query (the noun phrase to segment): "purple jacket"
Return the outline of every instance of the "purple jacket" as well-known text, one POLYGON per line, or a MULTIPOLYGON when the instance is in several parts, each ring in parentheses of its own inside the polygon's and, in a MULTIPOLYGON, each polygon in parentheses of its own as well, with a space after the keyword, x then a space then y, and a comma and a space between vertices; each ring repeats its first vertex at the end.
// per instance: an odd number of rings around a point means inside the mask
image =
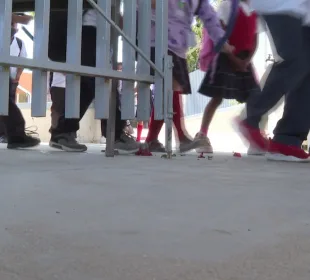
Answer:
MULTIPOLYGON (((188 40, 190 33, 195 11, 192 10, 188 0, 168 0, 169 9, 168 14, 168 47, 170 51, 171 51, 180 57, 185 58, 189 47, 189 40, 188 40)), ((209 36, 215 45, 219 40, 225 33, 221 26, 220 22, 214 9, 209 3, 209 0, 202 0, 201 5, 198 11, 198 17, 200 18, 208 32, 209 36)), ((155 46, 155 24, 156 23, 152 22, 151 37, 151 46, 155 46)))

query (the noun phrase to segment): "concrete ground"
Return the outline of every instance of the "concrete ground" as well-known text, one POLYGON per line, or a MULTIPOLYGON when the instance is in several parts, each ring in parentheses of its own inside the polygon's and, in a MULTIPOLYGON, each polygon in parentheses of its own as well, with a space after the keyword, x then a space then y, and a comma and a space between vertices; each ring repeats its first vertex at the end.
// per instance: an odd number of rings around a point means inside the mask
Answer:
POLYGON ((0 147, 0 280, 193 280, 310 280, 310 203, 309 164, 267 162, 264 158, 247 157, 235 158, 230 154, 216 154, 212 160, 198 160, 195 155, 179 156, 171 160, 162 159, 158 156, 148 157, 122 156, 107 159, 101 152, 99 146, 92 146, 88 154, 70 154, 51 150, 45 146, 31 151, 10 151, 0 147))

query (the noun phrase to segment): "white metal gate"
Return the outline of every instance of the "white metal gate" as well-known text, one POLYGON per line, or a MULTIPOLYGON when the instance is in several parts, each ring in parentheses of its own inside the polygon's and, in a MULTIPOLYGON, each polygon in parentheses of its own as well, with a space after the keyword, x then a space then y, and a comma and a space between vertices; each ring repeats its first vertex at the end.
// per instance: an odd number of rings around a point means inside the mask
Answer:
POLYGON ((168 43, 168 1, 162 0, 156 0, 156 10, 154 18, 156 22, 156 56, 155 63, 150 62, 150 35, 152 14, 151 7, 151 1, 139 0, 124 0, 123 5, 123 32, 117 25, 120 13, 121 0, 86 0, 97 12, 97 56, 96 67, 81 66, 81 45, 83 0, 68 0, 68 22, 67 59, 66 63, 52 62, 48 58, 49 22, 51 0, 35 0, 35 20, 34 53, 33 60, 10 56, 10 31, 13 0, 0 0, 0 85, 0 115, 8 115, 9 85, 9 66, 33 69, 33 76, 32 101, 31 108, 33 117, 46 117, 46 95, 47 75, 48 71, 66 73, 66 118, 80 118, 80 76, 96 76, 95 105, 95 115, 97 119, 108 119, 108 130, 106 156, 110 157, 114 156, 114 134, 116 93, 115 88, 118 80, 123 80, 122 105, 122 119, 135 119, 134 81, 138 81, 138 103, 137 116, 138 120, 149 120, 150 112, 150 100, 149 85, 155 83, 155 99, 154 106, 156 119, 164 119, 166 124, 166 147, 168 158, 171 158, 172 150, 172 120, 173 116, 172 101, 172 59, 167 55, 168 43), (124 38, 123 53, 123 72, 116 71, 118 42, 119 34, 124 38), (138 28, 139 49, 136 45, 136 28, 138 28), (135 73, 135 55, 136 51, 138 55, 137 69, 135 73), (155 76, 149 75, 150 67, 155 70, 155 76), (111 50, 113 54, 111 62, 111 50))

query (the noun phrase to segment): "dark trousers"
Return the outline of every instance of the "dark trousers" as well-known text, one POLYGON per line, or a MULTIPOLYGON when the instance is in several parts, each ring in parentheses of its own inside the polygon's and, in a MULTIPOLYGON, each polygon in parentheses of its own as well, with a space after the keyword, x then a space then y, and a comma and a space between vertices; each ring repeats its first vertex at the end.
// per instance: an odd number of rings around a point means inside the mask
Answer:
POLYGON ((1 135, 0 136, 6 135, 8 137, 8 141, 13 140, 15 136, 16 137, 23 136, 25 133, 25 123, 24 119, 20 110, 16 104, 16 91, 17 85, 12 83, 11 79, 10 81, 9 90, 9 112, 8 116, 0 116, 0 131, 1 135))
MULTIPOLYGON (((51 99, 52 99, 51 116, 52 122, 50 132, 51 130, 52 137, 64 133, 76 133, 79 129, 79 123, 80 119, 65 119, 65 88, 53 87, 50 89, 51 99)), ((118 98, 115 110, 116 110, 115 136, 115 139, 118 140, 123 132, 126 122, 121 119, 121 112, 119 108, 119 100, 118 98)), ((83 116, 88 108, 90 104, 88 99, 94 98, 94 93, 88 92, 83 94, 82 87, 82 81, 81 83, 81 115, 83 116), (84 96, 90 96, 86 100, 84 96), (86 107, 87 103, 89 105, 86 107)), ((101 126, 102 136, 107 137, 107 120, 101 120, 101 126)))
POLYGON ((276 57, 276 62, 273 66, 264 86, 262 93, 253 94, 249 99, 247 103, 247 121, 251 126, 258 127, 262 116, 272 109, 284 95, 286 97, 283 117, 278 123, 274 131, 274 140, 284 144, 299 146, 307 137, 310 126, 310 119, 308 115, 310 100, 310 28, 303 26, 300 19, 286 15, 269 15, 264 17, 270 31, 276 51, 280 58, 279 61, 276 57))
MULTIPOLYGON (((87 110, 94 99, 95 93, 95 77, 81 77, 80 109, 80 119, 65 119, 64 114, 59 119, 57 128, 52 128, 51 131, 52 137, 56 135, 61 133, 76 132, 79 130, 79 123, 82 118, 87 110)), ((82 31, 82 39, 81 60, 81 64, 85 66, 89 66, 93 67, 96 66, 96 28, 92 26, 83 26, 82 31)), ((121 120, 121 113, 119 109, 119 103, 116 106, 116 130, 115 139, 118 140, 127 122, 121 120)), ((106 138, 107 120, 102 121, 103 134, 106 138)), ((54 94, 54 100, 52 95, 52 101, 53 101, 58 98, 56 94, 54 94)), ((60 112, 64 112, 63 108, 59 105, 57 105, 62 111, 60 112)), ((54 110, 57 111, 57 108, 54 105, 54 110)), ((65 104, 63 99, 62 104, 65 104)), ((60 101, 56 104, 61 103, 60 101)))
MULTIPOLYGON (((10 102, 16 102, 16 92, 18 85, 18 83, 14 83, 10 81, 10 89, 9 96, 10 102)), ((7 136, 6 133, 6 127, 3 119, 1 117, 0 119, 0 137, 3 136, 7 136)))

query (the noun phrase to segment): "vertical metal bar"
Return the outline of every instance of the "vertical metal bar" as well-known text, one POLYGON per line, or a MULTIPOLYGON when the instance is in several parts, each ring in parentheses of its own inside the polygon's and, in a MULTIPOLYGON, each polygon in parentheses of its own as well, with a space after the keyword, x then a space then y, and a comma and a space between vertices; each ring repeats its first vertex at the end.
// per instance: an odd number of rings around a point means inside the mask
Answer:
MULTIPOLYGON (((81 66, 81 51, 82 29, 82 20, 83 0, 68 0, 68 15, 67 38, 67 49, 66 60, 68 64, 75 66, 81 66)), ((80 76, 72 74, 68 74, 66 77, 66 103, 65 114, 66 118, 80 118, 80 76)))
MULTIPOLYGON (((3 63, 10 54, 11 25, 12 5, 12 0, 0 0, 0 39, 1 37, 0 44, 0 62, 3 61, 3 63)), ((9 77, 10 73, 9 71, 9 67, 5 67, 1 66, 0 69, 0 82, 1 86, 0 95, 0 115, 8 115, 9 89, 9 77)))
MULTIPOLYGON (((96 62, 96 66, 100 68, 107 68, 111 69, 111 63, 110 59, 111 53, 110 54, 111 34, 111 27, 109 23, 97 12, 97 31, 96 62)), ((109 119, 109 103, 111 88, 111 80, 97 77, 96 79, 95 96, 95 119, 109 119)), ((111 0, 98 0, 97 4, 101 8, 107 13, 111 11, 111 0)))
MULTIPOLYGON (((50 0, 35 0, 35 15, 34 38, 34 52, 33 59, 44 63, 48 58, 49 17, 50 15, 50 0)), ((32 92, 31 115, 34 117, 42 117, 46 116, 47 96, 46 88, 47 80, 47 71, 37 70, 33 70, 32 83, 32 92)))
MULTIPOLYGON (((138 26, 138 45, 141 50, 150 58, 150 42, 151 36, 150 38, 151 22, 151 2, 149 1, 139 0, 138 26)), ((138 83, 138 98, 137 119, 143 121, 148 121, 150 117, 150 85, 146 83, 138 83)), ((151 72, 150 71, 150 66, 139 54, 137 65, 137 75, 151 72)))
POLYGON ((164 60, 164 72, 165 76, 164 83, 164 93, 165 121, 165 145, 167 154, 167 158, 170 159, 172 158, 172 140, 173 118, 173 85, 172 80, 173 76, 172 74, 173 64, 172 57, 167 55, 165 55, 164 60))
MULTIPOLYGON (((158 68, 164 70, 164 57, 167 53, 168 49, 168 1, 164 0, 156 0, 156 12, 155 16, 156 20, 156 25, 155 38, 156 36, 155 45, 156 54, 155 59, 155 63, 158 68)), ((163 104, 164 100, 163 87, 163 79, 155 72, 155 98, 154 102, 155 112, 155 119, 164 119, 164 114, 163 110, 164 108, 163 104)))
MULTIPOLYGON (((106 157, 114 157, 115 130, 116 106, 116 98, 119 98, 117 94, 117 90, 118 80, 114 79, 112 81, 112 89, 110 97, 109 110, 109 115, 107 131, 106 157)), ((112 61, 112 65, 114 70, 118 69, 117 68, 118 44, 118 35, 117 31, 113 27, 111 34, 111 39, 112 61)), ((120 18, 120 0, 113 0, 111 10, 111 17, 113 21, 117 24, 119 24, 120 18)))
MULTIPOLYGON (((121 106, 122 119, 135 119, 135 102, 134 81, 123 81, 122 85, 121 106)), ((137 0, 125 0, 123 6, 124 11, 123 16, 123 30, 126 35, 131 38, 136 38, 136 26, 137 0)), ((125 40, 123 43, 123 72, 127 72, 131 73, 135 72, 135 51, 125 40)))

